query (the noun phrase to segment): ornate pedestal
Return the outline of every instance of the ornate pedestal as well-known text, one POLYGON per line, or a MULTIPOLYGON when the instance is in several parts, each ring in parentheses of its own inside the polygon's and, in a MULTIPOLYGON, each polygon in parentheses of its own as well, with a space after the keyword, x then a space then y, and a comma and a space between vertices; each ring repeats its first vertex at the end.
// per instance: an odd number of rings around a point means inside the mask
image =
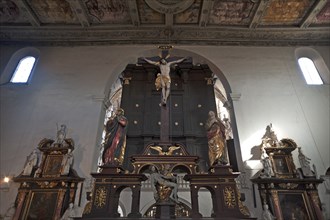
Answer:
POLYGON ((40 142, 38 150, 39 149, 42 154, 39 165, 33 166, 32 172, 28 175, 24 172, 20 175, 14 178, 13 181, 21 184, 18 190, 16 211, 13 218, 14 220, 23 219, 60 219, 64 212, 68 207, 70 203, 75 203, 76 194, 80 184, 84 179, 78 176, 68 163, 68 156, 74 148, 72 139, 66 139, 66 144, 53 144, 54 140, 45 139, 40 142))
POLYGON ((233 219, 252 219, 254 218, 249 218, 249 214, 248 210, 242 203, 240 199, 240 194, 236 185, 235 178, 240 174, 231 172, 230 166, 214 166, 210 168, 211 174, 199 174, 187 175, 183 178, 187 181, 190 181, 191 199, 192 209, 192 213, 190 217, 195 218, 201 218, 202 216, 199 212, 198 196, 198 192, 201 187, 204 187, 210 191, 212 199, 214 214, 211 216, 217 219, 224 219, 228 218, 233 219))
POLYGON ((316 179, 315 175, 307 178, 300 174, 298 169, 295 168, 295 164, 293 162, 292 153, 297 147, 296 143, 290 139, 282 139, 281 144, 277 147, 265 147, 265 150, 271 162, 271 168, 275 174, 270 177, 265 177, 257 173, 256 177, 252 178, 251 181, 257 184, 260 194, 262 203, 269 206, 270 210, 277 220, 296 219, 322 220, 324 219, 322 214, 320 201, 317 189, 318 184, 322 183, 323 179, 316 179))
POLYGON ((83 219, 98 219, 103 217, 112 218, 118 217, 120 216, 117 210, 118 209, 119 197, 122 190, 128 187, 130 187, 132 191, 132 198, 131 213, 127 216, 130 218, 140 218, 141 214, 139 211, 140 197, 141 185, 141 181, 144 181, 148 178, 142 174, 127 174, 123 173, 123 169, 118 166, 112 166, 110 165, 101 167, 102 169, 101 173, 93 173, 91 174, 95 180, 94 186, 92 194, 91 205, 91 212, 83 214, 83 219))

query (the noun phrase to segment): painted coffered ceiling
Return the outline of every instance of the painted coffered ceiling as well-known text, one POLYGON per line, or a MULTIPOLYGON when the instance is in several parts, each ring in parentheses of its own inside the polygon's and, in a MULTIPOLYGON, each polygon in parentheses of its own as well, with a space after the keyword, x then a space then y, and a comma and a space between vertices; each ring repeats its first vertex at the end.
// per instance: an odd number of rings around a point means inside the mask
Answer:
POLYGON ((0 44, 75 45, 122 44, 191 44, 216 45, 330 45, 330 0, 0 0, 0 44))

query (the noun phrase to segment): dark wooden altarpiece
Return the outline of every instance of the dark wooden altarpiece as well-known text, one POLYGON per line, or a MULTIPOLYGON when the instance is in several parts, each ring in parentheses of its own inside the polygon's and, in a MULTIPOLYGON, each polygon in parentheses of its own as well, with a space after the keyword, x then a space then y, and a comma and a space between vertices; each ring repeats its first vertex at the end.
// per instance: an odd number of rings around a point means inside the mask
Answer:
MULTIPOLYGON (((157 91, 155 87, 155 80, 159 69, 155 66, 147 63, 140 58, 137 64, 128 64, 121 77, 123 82, 121 108, 125 109, 125 115, 129 121, 125 159, 123 165, 113 165, 101 166, 101 173, 91 173, 95 180, 89 211, 83 215, 83 219, 116 218, 120 217, 117 210, 119 200, 119 196, 122 190, 128 187, 132 189, 132 209, 128 218, 138 218, 142 216, 139 210, 141 183, 147 179, 145 174, 150 166, 154 166, 160 172, 168 171, 173 173, 178 171, 187 174, 184 179, 190 182, 190 188, 192 205, 189 218, 203 218, 199 212, 198 197, 198 191, 203 186, 211 192, 214 214, 211 216, 215 219, 250 219, 248 211, 241 201, 241 196, 236 185, 235 178, 240 174, 232 173, 232 166, 216 166, 208 167, 208 147, 205 129, 204 125, 207 119, 209 110, 216 112, 216 107, 214 91, 214 75, 207 65, 193 65, 190 57, 171 70, 171 91, 166 106, 161 105, 161 91, 157 91)), ((164 219, 177 218, 174 214, 175 203, 167 202, 163 203, 156 202, 156 218, 164 219)), ((229 141, 229 145, 233 145, 233 141, 229 141)), ((237 158, 230 158, 231 161, 237 158)))

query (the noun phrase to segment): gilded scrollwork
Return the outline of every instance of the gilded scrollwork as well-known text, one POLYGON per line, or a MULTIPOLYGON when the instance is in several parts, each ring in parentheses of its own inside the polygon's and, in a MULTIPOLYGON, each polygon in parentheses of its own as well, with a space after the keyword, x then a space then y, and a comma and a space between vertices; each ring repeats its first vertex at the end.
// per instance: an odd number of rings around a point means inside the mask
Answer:
POLYGON ((239 209, 242 214, 246 216, 250 216, 250 213, 248 209, 243 203, 241 200, 241 195, 238 190, 238 201, 239 209))
POLYGON ((224 197, 225 203, 228 208, 234 208, 236 205, 235 190, 231 187, 225 187, 224 192, 224 197))
POLYGON ((100 187, 96 189, 94 204, 99 208, 103 208, 104 207, 106 203, 106 199, 108 191, 107 191, 105 187, 100 187))

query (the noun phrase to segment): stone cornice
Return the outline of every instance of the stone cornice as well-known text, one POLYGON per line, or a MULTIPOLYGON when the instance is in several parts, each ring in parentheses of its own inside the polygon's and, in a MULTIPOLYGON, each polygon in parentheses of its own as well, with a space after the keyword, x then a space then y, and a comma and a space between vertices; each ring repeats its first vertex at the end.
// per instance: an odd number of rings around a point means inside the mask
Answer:
POLYGON ((71 28, 41 28, 22 27, 18 28, 8 27, 1 27, 0 34, 0 43, 4 45, 38 45, 42 46, 73 45, 105 45, 128 44, 162 44, 166 43, 177 44, 204 45, 231 45, 254 46, 297 46, 301 45, 306 46, 330 46, 330 28, 309 28, 308 30, 299 28, 279 28, 265 29, 259 28, 255 29, 233 28, 207 28, 201 29, 191 28, 173 28, 170 35, 162 28, 141 28, 137 29, 131 28, 125 28, 99 29, 95 28, 91 29, 71 28))

